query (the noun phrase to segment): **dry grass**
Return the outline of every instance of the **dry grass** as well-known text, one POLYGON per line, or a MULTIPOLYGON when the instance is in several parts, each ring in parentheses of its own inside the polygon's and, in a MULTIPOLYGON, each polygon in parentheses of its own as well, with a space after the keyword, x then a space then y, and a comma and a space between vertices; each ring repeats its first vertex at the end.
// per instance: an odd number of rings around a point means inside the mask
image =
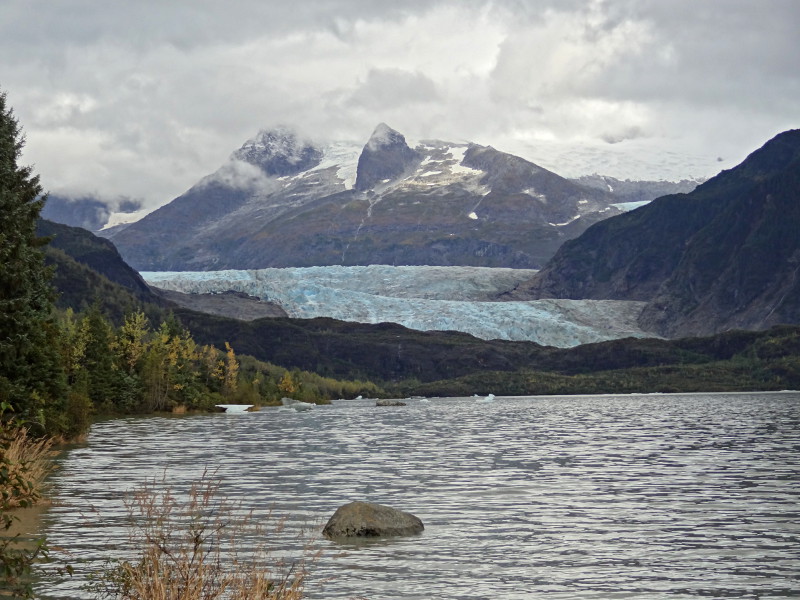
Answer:
POLYGON ((137 562, 124 562, 105 574, 102 597, 123 600, 298 600, 302 598, 306 576, 306 563, 303 559, 288 565, 270 555, 265 541, 269 537, 263 526, 254 522, 250 514, 243 515, 238 507, 219 497, 219 482, 206 475, 191 489, 188 500, 180 501, 169 490, 157 491, 155 485, 148 484, 136 492, 128 507, 135 524, 132 530, 132 545, 140 550, 137 562))
POLYGON ((10 422, 0 422, 0 596, 16 598, 33 598, 30 588, 31 567, 36 559, 47 554, 47 548, 42 540, 34 542, 20 535, 19 531, 11 528, 20 521, 16 514, 19 510, 31 507, 40 500, 45 477, 52 471, 53 464, 50 458, 51 440, 30 437, 26 429, 21 428, 10 422))
POLYGON ((2 438, 3 465, 8 471, 7 476, 1 480, 9 484, 9 489, 0 490, 3 501, 3 511, 32 505, 40 498, 44 481, 48 474, 52 472, 54 467, 51 456, 52 439, 34 438, 28 435, 28 430, 24 428, 19 428, 3 425, 2 438))

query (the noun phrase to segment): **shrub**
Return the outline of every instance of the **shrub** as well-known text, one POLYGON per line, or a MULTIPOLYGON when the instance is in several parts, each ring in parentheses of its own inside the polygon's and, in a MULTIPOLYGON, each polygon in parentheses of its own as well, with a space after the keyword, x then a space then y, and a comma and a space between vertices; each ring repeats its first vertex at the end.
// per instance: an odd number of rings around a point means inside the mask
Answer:
MULTIPOLYGON (((48 458, 51 444, 50 440, 31 438, 25 428, 21 428, 13 421, 0 420, 0 504, 0 595, 12 594, 16 598, 33 598, 30 582, 32 567, 37 558, 47 556, 48 549, 43 540, 33 545, 24 543, 16 536, 7 535, 15 519, 12 509, 31 506, 39 500, 44 479, 53 467, 48 458)), ((0 419, 10 407, 5 403, 0 403, 0 419)))
POLYGON ((135 526, 131 529, 132 547, 139 549, 139 557, 133 562, 124 561, 108 571, 93 588, 101 597, 122 600, 214 600, 223 598, 233 600, 299 600, 302 596, 306 574, 305 559, 288 566, 271 556, 266 547, 267 534, 263 526, 254 522, 251 515, 242 513, 238 506, 219 497, 219 481, 206 474, 191 489, 187 500, 181 502, 166 486, 159 492, 154 483, 143 485, 127 505, 135 526))
POLYGON ((2 429, 3 471, 3 477, 1 489, 3 512, 15 508, 32 506, 40 497, 44 480, 54 466, 49 457, 52 441, 46 438, 34 438, 29 435, 27 429, 13 425, 2 424, 2 429))

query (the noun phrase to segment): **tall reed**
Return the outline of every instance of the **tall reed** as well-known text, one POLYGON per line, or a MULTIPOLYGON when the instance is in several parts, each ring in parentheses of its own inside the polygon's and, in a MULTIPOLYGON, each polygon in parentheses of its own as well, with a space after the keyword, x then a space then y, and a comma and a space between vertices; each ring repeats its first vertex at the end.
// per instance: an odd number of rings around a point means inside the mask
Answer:
POLYGON ((0 401, 0 597, 32 598, 31 575, 35 560, 47 557, 48 549, 44 540, 33 541, 12 531, 12 527, 17 519, 15 509, 33 506, 40 499, 45 478, 54 467, 50 457, 51 440, 31 437, 27 429, 18 425, 12 420, 2 420, 3 414, 9 407, 0 401))
POLYGON ((28 429, 3 422, 0 426, 0 450, 2 454, 2 465, 4 469, 4 475, 0 481, 4 484, 0 490, 3 511, 30 506, 40 499, 45 478, 54 468, 51 456, 52 439, 46 438, 35 438, 29 435, 28 429))
POLYGON ((121 600, 295 600, 302 598, 306 576, 306 560, 302 558, 289 565, 270 554, 267 543, 270 534, 262 524, 255 522, 251 513, 244 513, 240 508, 220 495, 219 481, 206 474, 191 489, 186 500, 179 500, 170 490, 151 483, 142 486, 127 504, 134 523, 131 532, 131 541, 139 556, 134 562, 126 561, 106 573, 102 580, 103 589, 100 597, 121 600))

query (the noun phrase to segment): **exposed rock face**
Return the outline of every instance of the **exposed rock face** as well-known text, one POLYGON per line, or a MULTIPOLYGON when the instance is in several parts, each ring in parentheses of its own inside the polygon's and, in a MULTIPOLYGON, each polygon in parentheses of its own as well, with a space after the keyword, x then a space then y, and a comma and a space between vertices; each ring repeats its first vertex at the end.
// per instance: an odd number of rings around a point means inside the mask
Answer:
POLYGON ((377 126, 362 152, 359 158, 355 188, 360 191, 368 190, 381 183, 387 183, 409 171, 422 160, 422 156, 410 148, 402 134, 382 123, 377 126))
POLYGON ((648 302, 638 321, 643 328, 670 337, 705 335, 738 328, 761 329, 782 323, 800 324, 800 152, 800 129, 782 133, 750 155, 742 164, 711 179, 692 192, 662 197, 639 209, 595 224, 577 239, 565 243, 549 263, 528 282, 521 285, 509 296, 516 299, 551 298, 637 300, 648 302))
POLYGON ((168 290, 158 290, 159 295, 180 306, 205 313, 249 321, 262 318, 288 317, 286 311, 274 303, 266 302, 240 292, 228 291, 211 294, 189 294, 168 290))
POLYGON ((342 506, 336 510, 323 529, 323 535, 329 538, 402 536, 420 534, 424 529, 424 525, 419 518, 411 514, 380 504, 356 501, 342 506))
POLYGON ((258 167, 266 174, 279 177, 291 175, 308 170, 319 165, 323 155, 323 151, 309 142, 300 140, 294 132, 286 128, 279 128, 271 131, 263 131, 243 145, 240 149, 233 153, 232 158, 243 161, 258 167))

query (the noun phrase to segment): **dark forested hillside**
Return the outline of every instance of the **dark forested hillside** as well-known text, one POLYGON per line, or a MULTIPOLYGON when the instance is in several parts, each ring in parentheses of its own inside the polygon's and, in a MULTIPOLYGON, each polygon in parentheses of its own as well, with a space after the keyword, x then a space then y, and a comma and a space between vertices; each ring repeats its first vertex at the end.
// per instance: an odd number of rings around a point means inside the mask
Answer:
POLYGON ((800 323, 800 129, 780 134, 733 169, 721 173, 692 192, 662 197, 639 209, 595 224, 577 239, 565 243, 544 269, 512 294, 517 298, 549 297, 640 300, 650 302, 639 322, 644 328, 671 337, 708 334, 737 328, 762 329, 780 323, 800 323))
POLYGON ((143 308, 157 322, 171 305, 154 293, 139 275, 122 260, 112 243, 81 228, 59 224, 41 219, 37 221, 37 234, 51 240, 45 247, 45 262, 54 269, 52 282, 56 290, 56 304, 60 309, 71 308, 77 311, 82 311, 96 304, 105 315, 117 324, 121 323, 126 313, 143 308))

